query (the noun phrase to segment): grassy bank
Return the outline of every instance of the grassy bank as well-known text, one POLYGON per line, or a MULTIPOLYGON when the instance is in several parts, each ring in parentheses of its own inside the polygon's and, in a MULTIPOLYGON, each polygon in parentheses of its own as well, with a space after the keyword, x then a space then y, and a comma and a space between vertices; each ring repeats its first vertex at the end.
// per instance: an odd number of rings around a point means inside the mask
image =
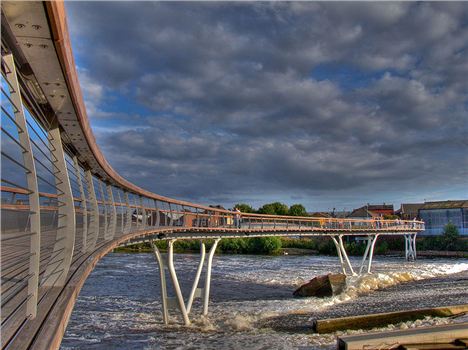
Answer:
MULTIPOLYGON (((299 254, 315 254, 336 256, 336 249, 333 242, 330 237, 308 238, 292 238, 265 237, 261 238, 246 238, 222 239, 217 248, 217 253, 232 254, 251 254, 274 255, 280 254, 284 251, 289 252, 295 252, 299 254)), ((468 257, 468 240, 460 238, 454 243, 450 244, 449 248, 445 250, 440 237, 422 237, 417 239, 417 248, 419 252, 431 251, 428 256, 453 256, 468 257), (453 255, 449 252, 458 252, 453 255)), ((377 241, 375 248, 375 254, 380 255, 404 251, 404 237, 393 236, 391 237, 380 237, 377 241)), ((199 241, 193 240, 179 240, 174 245, 174 250, 178 253, 198 252, 200 248, 199 241)), ((350 240, 344 243, 348 254, 359 256, 364 253, 366 246, 365 242, 350 240)), ((131 246, 118 248, 113 251, 120 252, 153 252, 149 243, 142 243, 131 246)), ((167 241, 157 241, 157 247, 164 251, 167 249, 167 241)), ((208 249, 212 247, 214 240, 204 240, 208 249)))

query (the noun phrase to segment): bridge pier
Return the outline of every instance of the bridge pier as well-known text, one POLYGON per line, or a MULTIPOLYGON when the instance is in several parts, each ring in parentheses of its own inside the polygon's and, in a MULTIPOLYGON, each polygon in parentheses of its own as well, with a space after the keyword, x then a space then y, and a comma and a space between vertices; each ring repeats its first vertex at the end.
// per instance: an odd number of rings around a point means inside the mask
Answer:
POLYGON ((340 262, 341 267, 343 274, 355 276, 360 275, 364 272, 370 274, 371 270, 375 246, 379 233, 374 235, 368 235, 366 239, 366 247, 359 269, 358 273, 355 272, 353 267, 350 261, 343 242, 343 235, 331 236, 337 250, 338 255, 340 262))
POLYGON ((356 274, 351 264, 343 243, 342 235, 338 235, 335 237, 336 236, 331 236, 337 250, 343 274, 348 275, 348 270, 351 275, 355 276, 356 274))
MULTIPOLYGON (((174 265, 173 256, 173 250, 176 239, 168 240, 167 263, 165 263, 162 256, 154 241, 151 241, 155 256, 158 263, 160 275, 161 293, 163 312, 163 320, 165 324, 169 324, 169 307, 174 306, 179 309, 181 313, 186 326, 190 325, 190 321, 189 316, 192 309, 193 302, 196 297, 201 297, 202 293, 202 289, 198 287, 206 255, 206 248, 204 243, 200 241, 200 259, 188 300, 185 303, 174 265), (169 270, 171 281, 177 297, 168 297, 165 271, 166 267, 169 270)), ((208 257, 205 281, 205 286, 203 290, 203 315, 206 316, 208 311, 211 277, 212 262, 217 245, 220 240, 218 237, 215 241, 209 252, 208 257)))
POLYGON ((361 264, 359 272, 361 275, 365 265, 367 259, 367 273, 369 274, 371 273, 371 269, 373 256, 375 245, 376 242, 379 235, 377 233, 376 235, 367 237, 367 244, 361 264))
POLYGON ((416 235, 418 234, 413 234, 409 233, 411 234, 405 234, 405 257, 407 261, 412 260, 412 261, 416 260, 416 235))

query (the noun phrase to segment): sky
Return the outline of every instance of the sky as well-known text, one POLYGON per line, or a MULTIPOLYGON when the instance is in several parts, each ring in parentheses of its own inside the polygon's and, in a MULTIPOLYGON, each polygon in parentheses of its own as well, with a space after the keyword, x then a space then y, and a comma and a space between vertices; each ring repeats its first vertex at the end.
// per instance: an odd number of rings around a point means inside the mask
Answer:
POLYGON ((71 40, 88 113, 98 144, 111 164, 121 175, 138 185, 159 194, 206 204, 220 204, 229 208, 240 201, 257 207, 268 202, 303 203, 308 211, 331 210, 350 210, 369 203, 392 203, 398 208, 400 203, 468 198, 468 3, 362 2, 79 2, 66 2, 71 40))

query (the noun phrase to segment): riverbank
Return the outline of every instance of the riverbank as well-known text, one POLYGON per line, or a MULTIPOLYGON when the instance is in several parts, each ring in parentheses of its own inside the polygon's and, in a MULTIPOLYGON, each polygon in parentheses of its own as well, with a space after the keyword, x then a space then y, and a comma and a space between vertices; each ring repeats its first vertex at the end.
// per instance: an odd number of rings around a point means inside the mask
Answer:
MULTIPOLYGON (((468 258, 468 252, 460 251, 448 251, 424 250, 422 251, 417 251, 418 258, 468 258)), ((265 255, 269 256, 280 255, 303 256, 310 255, 327 255, 336 256, 336 254, 323 254, 315 249, 299 248, 291 247, 289 248, 282 248, 278 251, 270 254, 266 253, 259 253, 259 255, 265 255)), ((149 244, 141 244, 139 245, 121 247, 114 249, 113 253, 152 253, 153 251, 149 244)), ((192 246, 194 247, 176 247, 176 252, 190 254, 199 252, 199 247, 192 246)), ((384 254, 381 255, 403 257, 404 255, 404 250, 389 250, 384 254)), ((237 253, 227 252, 221 252, 217 249, 216 254, 244 254, 241 252, 237 253)), ((161 251, 165 252, 164 246, 161 251)))

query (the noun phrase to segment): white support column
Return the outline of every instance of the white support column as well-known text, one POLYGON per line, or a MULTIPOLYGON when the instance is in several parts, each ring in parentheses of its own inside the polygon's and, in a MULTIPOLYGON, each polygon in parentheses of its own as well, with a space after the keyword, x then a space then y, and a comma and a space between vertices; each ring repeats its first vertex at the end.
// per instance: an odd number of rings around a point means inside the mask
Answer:
POLYGON ((337 249, 340 260, 340 262, 342 266, 343 273, 347 275, 347 272, 346 267, 348 268, 351 274, 352 275, 356 275, 352 266, 349 259, 343 243, 342 236, 343 235, 338 235, 338 242, 335 237, 331 237, 337 249))
POLYGON ((88 225, 88 216, 87 201, 84 189, 81 175, 80 168, 77 157, 74 155, 73 160, 75 169, 75 173, 79 187, 81 200, 81 207, 83 212, 82 219, 82 243, 81 252, 84 253, 86 252, 87 243, 88 225))
POLYGON ((356 275, 348 257, 347 253, 344 246, 342 238, 342 235, 339 235, 339 245, 341 249, 343 256, 352 275, 356 275))
POLYGON ((366 240, 367 241, 366 246, 366 247, 361 263, 359 271, 359 274, 361 274, 364 268, 366 260, 367 260, 368 255, 372 242, 372 237, 370 236, 368 236, 366 240))
POLYGON ((196 293, 198 289, 199 280, 200 278, 204 263, 206 251, 205 244, 202 242, 200 242, 200 260, 195 277, 187 304, 186 308, 188 314, 190 313, 194 298, 196 297, 196 293))
POLYGON ((99 234, 99 209, 96 196, 92 175, 90 170, 86 170, 85 173, 88 192, 89 198, 89 202, 91 205, 91 209, 89 212, 89 218, 90 222, 88 232, 88 238, 92 238, 87 240, 88 245, 87 250, 88 252, 93 250, 95 248, 99 234))
POLYGON ((158 262, 159 270, 160 274, 161 294, 162 303, 163 311, 163 320, 166 325, 168 324, 169 320, 167 300, 168 299, 167 292, 167 287, 165 274, 165 270, 164 261, 161 254, 154 241, 150 241, 153 248, 154 253, 158 262))
POLYGON ((173 239, 168 241, 168 267, 171 277, 174 289, 176 293, 177 300, 179 305, 179 308, 181 312, 186 326, 190 325, 190 322, 183 298, 175 269, 173 259, 173 244, 177 240, 173 239))
POLYGON ((51 259, 48 263, 43 279, 43 285, 47 287, 52 286, 63 286, 65 282, 71 262, 74 247, 76 226, 74 205, 74 201, 64 154, 59 127, 58 125, 48 130, 48 135, 52 156, 52 160, 56 168, 55 175, 55 182, 57 190, 58 212, 58 224, 55 242, 51 259))
POLYGON ((413 234, 407 234, 403 237, 405 237, 405 256, 406 260, 413 260, 413 262, 416 258, 416 234, 412 235, 413 234))
POLYGON ((376 234, 373 239, 370 250, 369 255, 368 264, 367 273, 371 274, 371 269, 373 256, 375 245, 378 238, 379 234, 376 234))
POLYGON ((347 275, 347 273, 343 258, 341 251, 341 249, 338 242, 335 237, 331 236, 331 238, 334 243, 337 250, 338 255, 340 262, 341 267, 343 274, 347 275))
POLYGON ((39 275, 41 230, 39 191, 33 154, 22 102, 13 55, 9 54, 2 57, 6 65, 5 70, 5 79, 9 82, 10 86, 9 92, 11 100, 14 105, 14 118, 17 125, 19 142, 24 150, 22 152, 24 167, 29 170, 26 173, 26 179, 29 192, 28 194, 29 210, 30 210, 29 217, 31 237, 30 242, 29 277, 27 290, 28 296, 25 315, 35 319, 37 312, 39 275))
POLYGON ((205 317, 208 313, 208 309, 210 290, 211 275, 212 263, 213 257, 217 246, 220 240, 221 239, 217 238, 214 243, 210 250, 208 258, 206 275, 204 292, 203 307, 203 314, 205 317))
POLYGON ((107 236, 106 239, 113 239, 115 236, 116 229, 117 223, 117 213, 113 194, 112 187, 109 183, 107 186, 107 194, 110 205, 111 211, 110 219, 107 232, 107 236))

